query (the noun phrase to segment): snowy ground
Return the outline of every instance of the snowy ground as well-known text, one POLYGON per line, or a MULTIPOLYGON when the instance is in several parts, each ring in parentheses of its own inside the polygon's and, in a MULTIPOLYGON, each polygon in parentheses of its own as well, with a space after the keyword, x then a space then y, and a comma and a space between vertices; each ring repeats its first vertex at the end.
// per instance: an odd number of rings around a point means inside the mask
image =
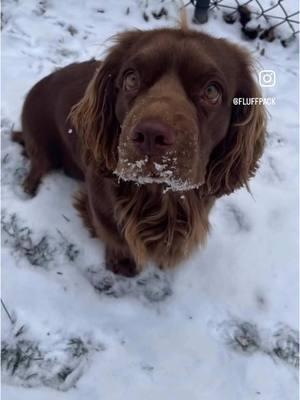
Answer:
MULTIPOLYGON (((261 68, 275 70, 278 84, 264 92, 266 96, 276 96, 277 104, 269 107, 268 145, 258 174, 251 184, 252 198, 244 189, 217 202, 211 218, 212 230, 206 249, 198 252, 173 273, 162 273, 152 266, 143 275, 133 279, 116 277, 106 271, 103 265, 103 248, 99 242, 90 238, 71 205, 72 195, 78 184, 60 173, 52 173, 43 183, 37 197, 30 199, 23 194, 20 184, 29 164, 20 154, 20 148, 10 141, 11 126, 20 127, 19 116, 25 94, 36 81, 55 69, 75 61, 101 57, 109 44, 108 38, 116 32, 135 27, 148 29, 159 26, 175 26, 178 12, 175 2, 164 0, 164 6, 169 14, 158 20, 151 13, 161 9, 161 0, 148 1, 60 0, 27 1, 7 0, 3 2, 2 95, 2 298, 12 319, 2 312, 2 393, 5 400, 103 399, 242 400, 262 399, 271 400, 293 400, 297 399, 298 329, 298 124, 298 55, 296 41, 284 50, 279 42, 243 41, 238 23, 229 26, 223 22, 220 13, 214 14, 202 29, 218 36, 223 36, 247 46, 258 60, 261 68)), ((286 3, 295 12, 298 6, 296 0, 291 0, 286 3)), ((191 19, 193 6, 186 8, 191 19)))

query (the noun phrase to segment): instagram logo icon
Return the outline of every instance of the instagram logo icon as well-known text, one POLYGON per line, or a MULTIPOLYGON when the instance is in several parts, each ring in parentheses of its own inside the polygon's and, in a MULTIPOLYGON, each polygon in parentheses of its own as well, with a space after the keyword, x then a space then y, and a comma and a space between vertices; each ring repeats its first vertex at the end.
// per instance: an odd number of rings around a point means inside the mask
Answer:
POLYGON ((263 70, 259 72, 259 83, 261 87, 274 87, 276 83, 276 76, 275 71, 271 70, 263 70))

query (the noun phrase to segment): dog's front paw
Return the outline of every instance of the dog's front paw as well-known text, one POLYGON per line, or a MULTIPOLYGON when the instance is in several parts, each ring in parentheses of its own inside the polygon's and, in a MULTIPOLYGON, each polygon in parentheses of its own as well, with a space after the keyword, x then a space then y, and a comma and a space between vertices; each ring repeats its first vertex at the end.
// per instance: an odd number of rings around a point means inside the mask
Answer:
POLYGON ((33 197, 36 195, 38 187, 40 182, 32 179, 29 175, 23 182, 22 184, 24 192, 30 196, 33 197))
POLYGON ((139 271, 135 262, 131 257, 127 257, 120 253, 116 251, 108 249, 106 249, 106 265, 107 269, 113 272, 113 273, 127 277, 133 277, 137 275, 139 271))

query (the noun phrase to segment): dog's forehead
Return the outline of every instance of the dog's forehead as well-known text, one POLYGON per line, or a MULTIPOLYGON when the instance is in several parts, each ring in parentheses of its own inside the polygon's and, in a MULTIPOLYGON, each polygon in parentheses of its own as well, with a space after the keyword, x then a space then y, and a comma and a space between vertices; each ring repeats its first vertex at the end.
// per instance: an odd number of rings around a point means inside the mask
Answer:
POLYGON ((165 30, 163 31, 149 31, 141 39, 134 48, 130 58, 138 63, 153 67, 157 63, 166 70, 175 65, 180 66, 188 73, 194 75, 201 71, 204 73, 209 70, 222 71, 227 75, 227 71, 232 76, 240 70, 240 54, 238 49, 223 39, 217 39, 206 34, 193 31, 186 32, 178 30, 165 30))
POLYGON ((214 50, 215 42, 214 38, 191 35, 182 34, 170 31, 161 32, 158 36, 158 32, 153 31, 146 35, 142 40, 138 42, 137 47, 135 51, 142 54, 146 57, 156 55, 165 58, 166 54, 170 59, 180 56, 193 56, 194 53, 197 57, 200 54, 205 55, 212 52, 206 50, 214 50))

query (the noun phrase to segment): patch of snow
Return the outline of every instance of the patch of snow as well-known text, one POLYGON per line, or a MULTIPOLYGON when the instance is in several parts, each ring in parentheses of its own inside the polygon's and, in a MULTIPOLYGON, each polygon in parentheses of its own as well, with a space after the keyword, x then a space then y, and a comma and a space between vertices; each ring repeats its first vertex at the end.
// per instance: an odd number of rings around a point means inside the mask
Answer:
POLYGON ((173 191, 186 191, 198 188, 202 185, 200 184, 193 184, 187 180, 177 179, 172 176, 173 172, 167 170, 160 174, 160 177, 140 176, 137 172, 136 174, 132 173, 131 175, 127 173, 122 172, 120 173, 115 171, 114 174, 118 176, 120 180, 127 181, 132 181, 138 185, 153 184, 162 184, 165 186, 163 190, 164 194, 165 193, 170 190, 173 191))
POLYGON ((177 157, 172 157, 168 156, 162 156, 162 163, 153 162, 153 166, 158 173, 156 176, 148 176, 147 174, 140 171, 140 170, 152 161, 147 156, 143 159, 132 162, 128 162, 126 159, 126 168, 117 168, 113 173, 118 176, 120 180, 127 181, 132 181, 138 185, 153 184, 151 183, 159 184, 163 184, 164 186, 163 192, 165 193, 170 190, 173 191, 185 191, 194 189, 199 188, 202 184, 194 184, 186 180, 174 177, 174 173, 176 169, 176 165, 177 157))
POLYGON ((140 169, 147 164, 148 160, 148 158, 146 155, 144 160, 138 160, 134 163, 127 163, 128 166, 134 169, 136 167, 140 169))

